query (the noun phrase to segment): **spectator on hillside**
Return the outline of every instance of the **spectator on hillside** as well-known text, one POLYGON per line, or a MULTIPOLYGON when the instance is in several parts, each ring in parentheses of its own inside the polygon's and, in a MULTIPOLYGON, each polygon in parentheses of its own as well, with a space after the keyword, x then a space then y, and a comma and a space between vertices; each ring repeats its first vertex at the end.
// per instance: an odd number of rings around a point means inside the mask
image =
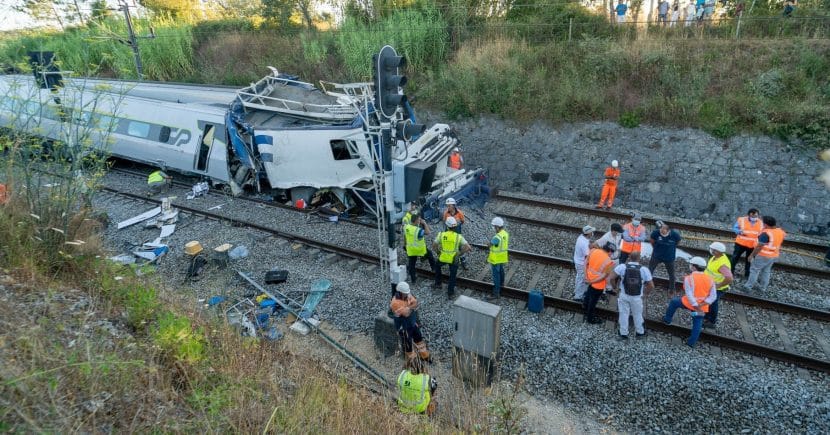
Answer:
POLYGON ((706 2, 706 0, 696 0, 695 9, 695 17, 698 22, 698 23, 702 23, 703 18, 704 14, 704 6, 706 2))
POLYGON ((786 17, 791 17, 791 16, 795 9, 795 6, 793 0, 788 0, 785 5, 783 12, 783 16, 786 17))
POLYGON ((617 5, 615 9, 617 18, 617 23, 620 24, 625 23, 625 15, 627 11, 628 7, 623 1, 624 0, 619 0, 617 5))
POLYGON ((695 15, 696 11, 694 3, 690 0, 685 9, 685 27, 689 27, 695 19, 695 15))
POLYGON ((666 26, 667 22, 669 7, 669 2, 666 0, 661 0, 658 6, 658 22, 657 20, 658 25, 666 26))
POLYGON ((671 17, 669 25, 669 27, 674 27, 676 26, 680 16, 680 10, 679 1, 675 0, 671 8, 671 17))
POLYGON ((715 4, 716 4, 715 0, 705 0, 703 11, 704 10, 703 20, 711 20, 714 13, 715 4))

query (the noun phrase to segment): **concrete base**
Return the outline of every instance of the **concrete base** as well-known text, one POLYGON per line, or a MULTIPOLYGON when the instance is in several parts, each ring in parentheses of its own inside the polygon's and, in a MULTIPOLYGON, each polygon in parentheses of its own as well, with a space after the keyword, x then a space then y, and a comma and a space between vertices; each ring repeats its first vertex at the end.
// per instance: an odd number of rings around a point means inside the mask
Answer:
POLYGON ((398 351, 400 345, 398 340, 400 340, 394 325, 393 319, 389 317, 386 310, 384 310, 375 317, 374 334, 374 339, 375 347, 386 357, 393 355, 398 351))
POLYGON ((495 358, 487 358, 472 352, 465 351, 458 347, 454 346, 453 351, 452 371, 454 376, 477 388, 490 385, 495 375, 497 362, 495 358))

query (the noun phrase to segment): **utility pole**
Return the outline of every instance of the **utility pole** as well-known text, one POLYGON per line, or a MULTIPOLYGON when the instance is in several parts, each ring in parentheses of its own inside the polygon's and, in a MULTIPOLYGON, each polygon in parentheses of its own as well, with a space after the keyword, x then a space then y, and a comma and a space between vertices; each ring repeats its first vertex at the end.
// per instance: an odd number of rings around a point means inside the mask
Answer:
MULTIPOLYGON (((119 0, 119 10, 123 11, 124 13, 129 39, 127 43, 133 50, 137 74, 139 80, 143 80, 143 70, 137 39, 140 38, 136 36, 134 31, 129 10, 129 6, 126 0, 119 0)), ((144 38, 156 38, 152 28, 151 27, 151 34, 148 36, 144 36, 144 38)))

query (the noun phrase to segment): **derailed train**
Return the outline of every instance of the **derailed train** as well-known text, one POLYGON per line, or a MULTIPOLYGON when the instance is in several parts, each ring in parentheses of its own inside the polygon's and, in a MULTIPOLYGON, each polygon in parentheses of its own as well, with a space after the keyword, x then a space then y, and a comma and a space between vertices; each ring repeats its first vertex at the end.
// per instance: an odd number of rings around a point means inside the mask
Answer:
MULTIPOLYGON (((114 156, 209 179, 214 185, 228 186, 236 194, 246 187, 259 191, 275 190, 292 198, 307 200, 321 189, 335 195, 346 208, 369 205, 375 200, 373 178, 380 164, 377 158, 380 145, 376 134, 370 134, 379 121, 372 104, 371 85, 366 83, 340 84, 321 82, 320 89, 270 68, 271 74, 241 90, 228 87, 130 81, 68 78, 57 72, 36 71, 34 75, 0 75, 0 126, 28 132, 53 140, 61 140, 68 124, 76 128, 91 129, 93 142, 114 156), (111 131, 109 140, 104 145, 104 131, 111 131)), ((484 170, 451 169, 447 164, 449 153, 460 143, 448 125, 436 123, 414 139, 397 139, 392 158, 401 165, 418 162, 435 165, 433 182, 421 199, 428 218, 448 196, 483 200, 488 195, 484 170)), ((414 114, 407 104, 406 117, 414 121, 414 114)))

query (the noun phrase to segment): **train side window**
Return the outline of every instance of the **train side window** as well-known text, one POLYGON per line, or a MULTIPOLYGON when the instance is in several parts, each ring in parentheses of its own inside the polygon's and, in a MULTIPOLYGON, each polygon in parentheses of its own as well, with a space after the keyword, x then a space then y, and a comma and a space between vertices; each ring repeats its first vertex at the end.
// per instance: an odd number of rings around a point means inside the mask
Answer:
POLYGON ((356 159, 360 157, 353 152, 353 147, 349 146, 349 142, 344 140, 331 140, 330 144, 334 160, 345 160, 356 159))
POLYGON ((200 142, 199 151, 196 164, 196 170, 201 171, 206 171, 208 163, 208 157, 214 140, 215 126, 210 124, 207 124, 204 129, 204 133, 200 142))
POLYGON ((143 138, 148 138, 150 131, 150 124, 145 123, 136 121, 129 121, 127 132, 128 135, 143 138))
POLYGON ((160 129, 159 134, 159 142, 166 143, 169 141, 170 137, 171 131, 170 127, 164 126, 163 125, 160 129))

